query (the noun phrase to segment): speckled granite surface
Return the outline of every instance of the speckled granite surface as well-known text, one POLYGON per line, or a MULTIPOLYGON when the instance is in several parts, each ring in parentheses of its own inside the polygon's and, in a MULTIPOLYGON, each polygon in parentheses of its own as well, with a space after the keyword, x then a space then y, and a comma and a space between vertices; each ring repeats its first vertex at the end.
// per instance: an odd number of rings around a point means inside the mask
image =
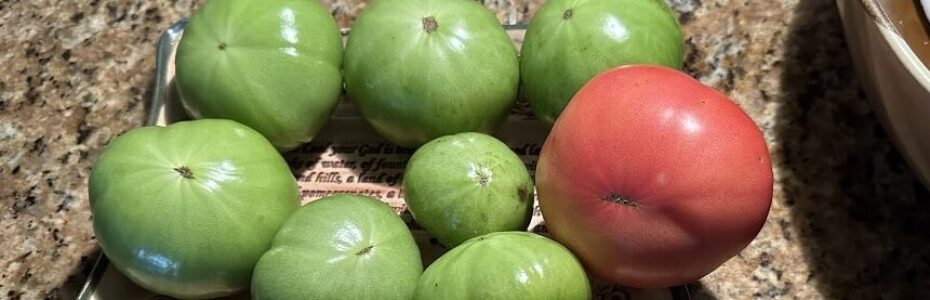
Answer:
MULTIPOLYGON (((773 155, 776 176, 775 197, 771 214, 759 237, 742 253, 692 287, 700 298, 743 299, 795 298, 906 299, 930 298, 930 242, 925 230, 930 227, 930 194, 918 184, 883 132, 855 81, 833 0, 667 0, 679 14, 688 40, 687 72, 730 94, 763 129, 773 155)), ((141 124, 152 81, 155 42, 161 30, 199 5, 199 1, 11 0, 0 3, 0 183, 0 299, 73 298, 96 251, 88 208, 86 182, 91 163, 109 138, 141 124)), ((515 11, 509 22, 525 21, 538 6, 538 2, 485 0, 502 18, 515 11)), ((340 23, 349 24, 366 1, 356 0, 325 0, 340 23)))

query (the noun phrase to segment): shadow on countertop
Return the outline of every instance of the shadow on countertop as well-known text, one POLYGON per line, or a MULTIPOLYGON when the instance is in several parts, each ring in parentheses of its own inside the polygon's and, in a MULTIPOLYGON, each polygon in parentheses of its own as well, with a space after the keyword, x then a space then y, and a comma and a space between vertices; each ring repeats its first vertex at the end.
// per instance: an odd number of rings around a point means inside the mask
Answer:
POLYGON ((834 1, 801 1, 795 9, 799 13, 790 24, 782 89, 783 105, 778 112, 777 138, 782 147, 783 182, 786 204, 797 227, 798 238, 811 269, 807 282, 832 299, 930 299, 930 221, 930 193, 920 185, 892 144, 872 110, 871 104, 859 88, 842 33, 842 26, 834 1))

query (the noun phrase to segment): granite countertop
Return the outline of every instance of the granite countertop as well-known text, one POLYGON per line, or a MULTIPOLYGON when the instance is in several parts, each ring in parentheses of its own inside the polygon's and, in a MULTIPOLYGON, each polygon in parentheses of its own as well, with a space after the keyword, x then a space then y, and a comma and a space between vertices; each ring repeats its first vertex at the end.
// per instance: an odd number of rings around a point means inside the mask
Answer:
MULTIPOLYGON (((667 0, 679 14, 687 39, 686 71, 703 81, 727 93, 745 109, 763 130, 772 153, 776 179, 774 203, 767 223, 755 241, 737 257, 691 287, 700 298, 746 299, 751 298, 930 298, 930 243, 921 229, 930 227, 930 210, 924 205, 930 194, 920 186, 886 136, 856 81, 842 35, 840 20, 832 0, 667 0)), ((89 210, 86 183, 92 161, 111 138, 142 123, 153 80, 155 40, 166 26, 191 12, 201 1, 92 0, 88 1, 13 0, 0 2, 0 184, 0 299, 73 298, 97 253, 89 210)), ((518 12, 516 21, 524 21, 538 6, 538 0, 484 0, 486 5, 500 12, 518 12)), ((364 0, 324 0, 340 23, 346 26, 365 4, 364 0)))

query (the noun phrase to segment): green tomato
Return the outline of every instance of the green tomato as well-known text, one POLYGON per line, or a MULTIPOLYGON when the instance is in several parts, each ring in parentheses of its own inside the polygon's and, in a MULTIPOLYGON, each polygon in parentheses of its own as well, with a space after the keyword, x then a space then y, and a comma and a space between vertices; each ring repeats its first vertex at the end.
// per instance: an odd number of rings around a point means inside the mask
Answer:
POLYGON ((415 147, 437 137, 467 131, 489 133, 496 131, 514 104, 519 82, 519 69, 516 49, 498 20, 484 7, 472 0, 377 0, 363 10, 353 26, 346 45, 345 66, 346 88, 349 98, 357 103, 363 116, 374 129, 388 140, 404 147, 415 147))
POLYGON ((193 118, 219 118, 236 120, 260 132, 282 151, 290 150, 312 139, 327 121, 339 98, 342 86, 341 69, 343 50, 340 32, 332 16, 315 1, 297 0, 274 0, 262 1, 240 0, 207 1, 189 21, 179 44, 176 61, 176 79, 183 106, 193 118))
POLYGON ((259 257, 270 247, 273 236, 291 213, 299 207, 298 188, 287 164, 271 144, 259 133, 235 121, 207 119, 177 123, 166 127, 145 127, 132 130, 114 139, 95 162, 90 176, 89 187, 94 229, 98 243, 116 268, 139 285, 154 292, 178 298, 210 298, 233 294, 248 287, 252 270, 259 257))
POLYGON ((549 299, 558 300, 591 299, 591 289, 585 272, 579 261, 563 246, 547 238, 529 232, 499 232, 471 239, 448 252, 428 267, 420 279, 413 299, 444 300, 458 299, 513 300, 526 299, 531 300, 549 299))
POLYGON ((272 248, 261 257, 254 271, 252 287, 253 298, 257 300, 270 299, 410 299, 423 269, 419 251, 412 235, 403 221, 384 203, 369 197, 354 195, 336 195, 314 201, 301 208, 287 220, 275 237, 272 248))
POLYGON ((541 121, 551 126, 569 101, 585 83, 596 75, 613 67, 630 64, 654 64, 677 68, 681 68, 683 52, 683 40, 681 31, 675 17, 663 0, 550 0, 540 7, 530 22, 521 51, 521 78, 525 94, 534 112, 541 121))
POLYGON ((471 238, 494 232, 525 230, 529 223, 533 207, 533 183, 529 173, 522 161, 507 145, 491 136, 478 133, 461 133, 438 138, 424 145, 413 154, 406 168, 404 178, 405 200, 411 213, 416 221, 447 247, 453 247, 471 238))

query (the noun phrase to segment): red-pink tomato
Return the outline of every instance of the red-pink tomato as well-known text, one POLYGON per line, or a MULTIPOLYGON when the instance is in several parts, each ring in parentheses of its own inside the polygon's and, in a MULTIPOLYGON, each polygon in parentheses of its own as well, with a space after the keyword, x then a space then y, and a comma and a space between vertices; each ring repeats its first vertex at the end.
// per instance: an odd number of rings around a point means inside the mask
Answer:
POLYGON ((767 216, 772 199, 773 177, 769 153, 760 131, 749 117, 727 97, 676 70, 655 66, 629 66, 611 69, 593 78, 572 99, 555 124, 542 150, 537 173, 538 197, 547 226, 554 238, 571 249, 594 275, 615 283, 638 288, 655 288, 682 284, 696 280, 711 272, 750 243, 760 230, 767 216))

